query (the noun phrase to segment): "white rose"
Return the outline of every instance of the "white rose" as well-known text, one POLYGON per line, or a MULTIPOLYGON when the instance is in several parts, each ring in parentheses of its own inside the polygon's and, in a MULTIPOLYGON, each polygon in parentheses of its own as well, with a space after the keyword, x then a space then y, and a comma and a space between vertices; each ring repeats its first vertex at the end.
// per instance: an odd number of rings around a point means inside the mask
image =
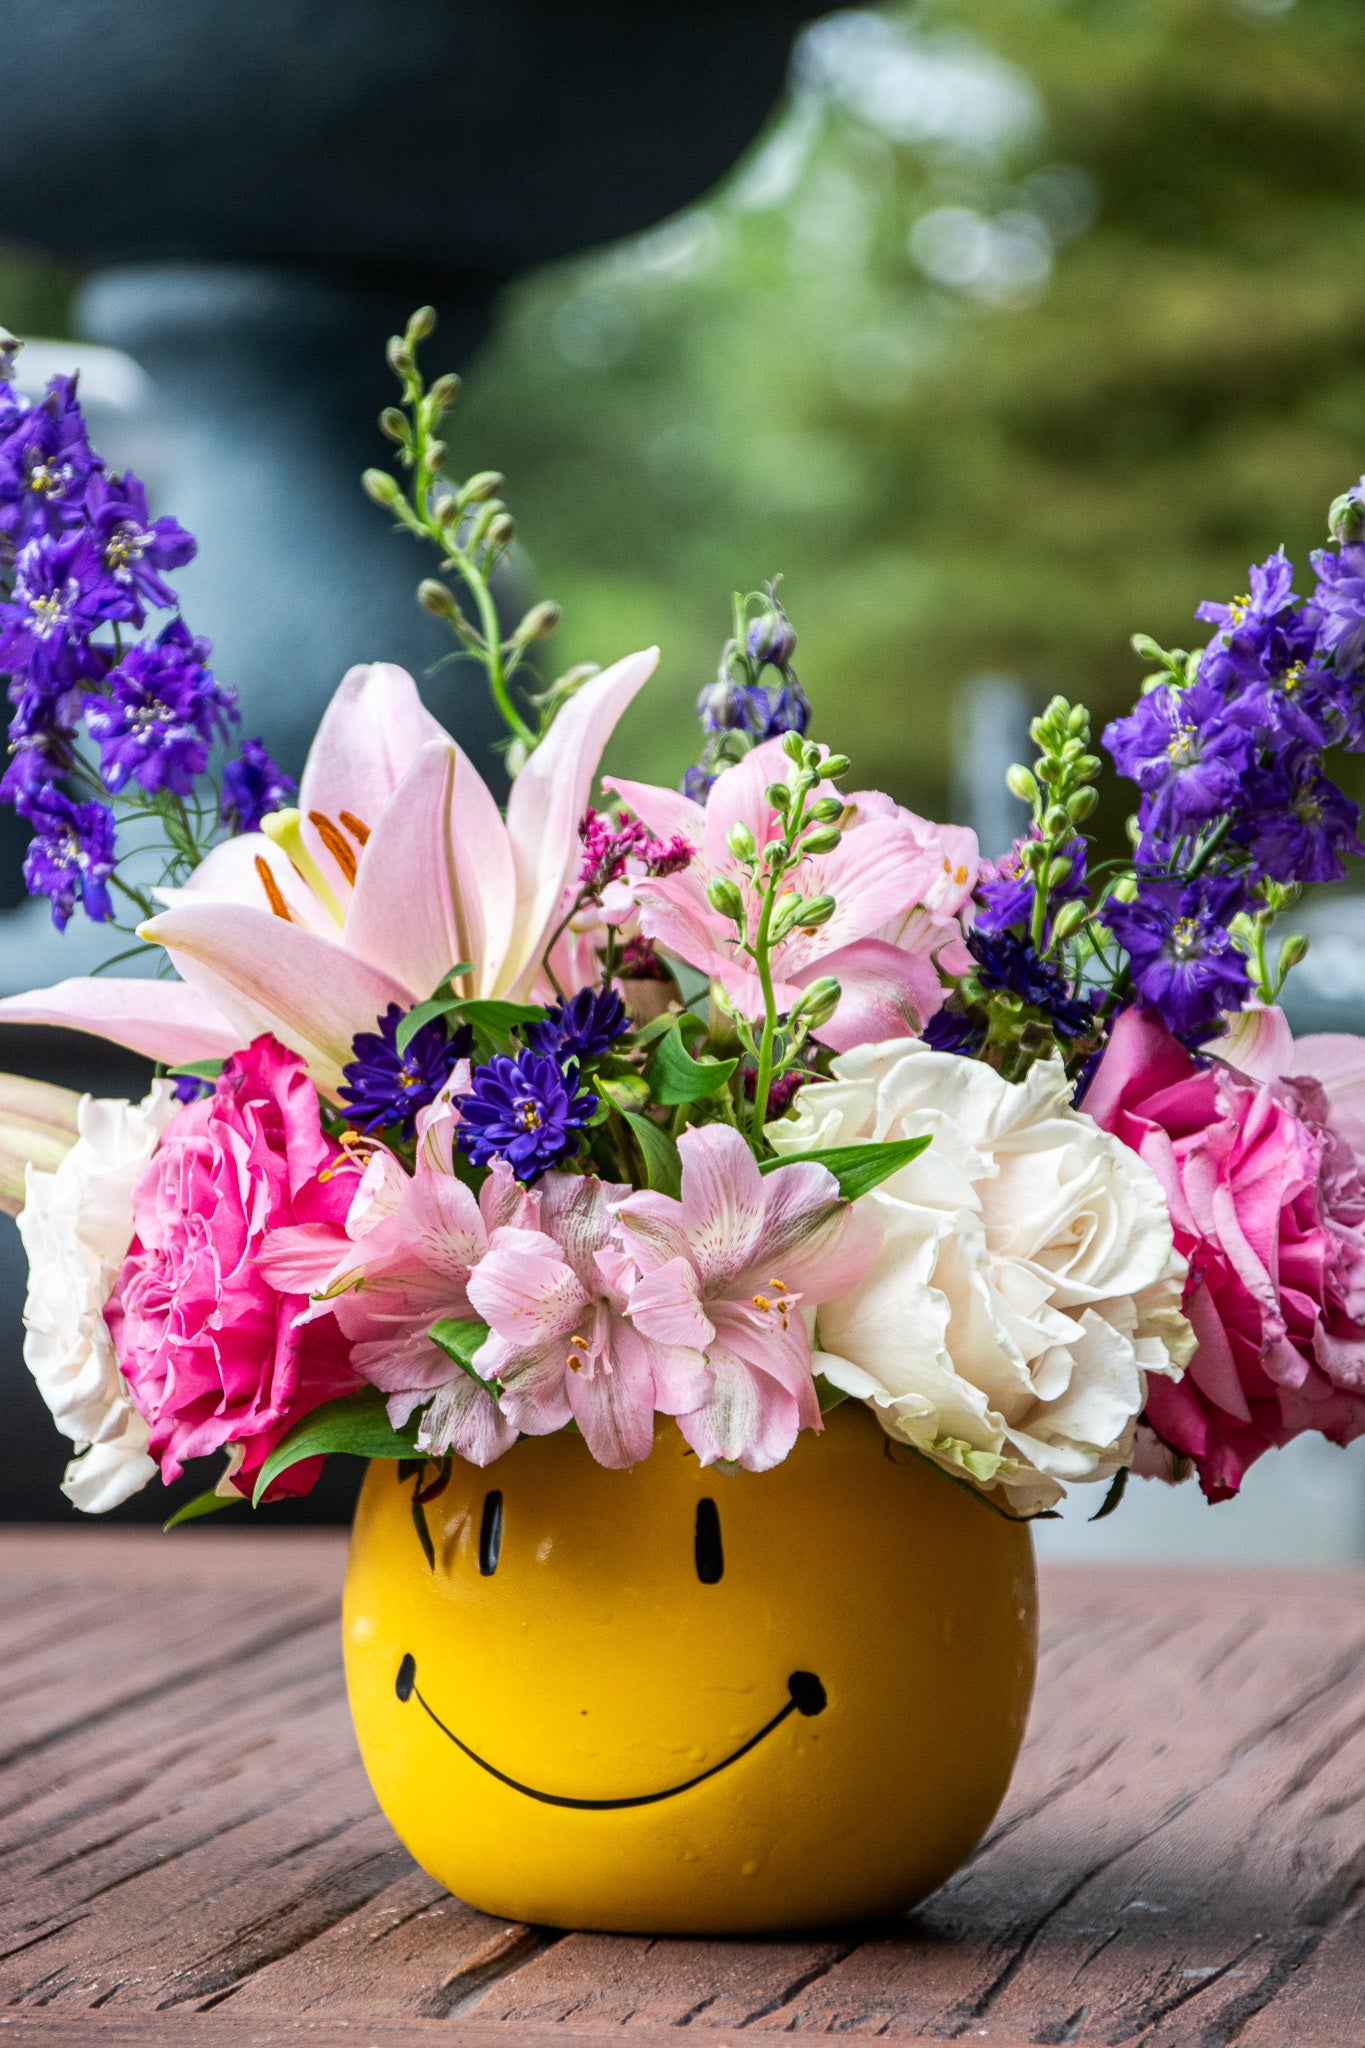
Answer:
POLYGON ((1070 1086, 1059 1060, 1038 1061, 1020 1083, 1005 1082, 990 1066, 905 1039, 862 1047, 833 1060, 834 1081, 805 1086, 790 1116, 767 1128, 775 1149, 788 1154, 830 1145, 930 1134, 932 1144, 869 1196, 885 1229, 882 1251, 862 1284, 817 1311, 817 1368, 836 1386, 871 1403, 884 1429, 1028 1514, 1056 1503, 1070 1482, 1103 1480, 1128 1461, 1148 1371, 1178 1375, 1193 1350, 1193 1336, 1180 1308, 1186 1262, 1174 1251, 1171 1220, 1157 1179, 1137 1155, 1070 1105, 1070 1086))
POLYGON ((147 1452, 148 1428, 131 1404, 103 1313, 133 1237, 132 1191, 177 1105, 172 1084, 159 1080, 141 1105, 86 1096, 79 1102, 77 1142, 53 1172, 27 1168, 25 1205, 17 1220, 30 1264, 24 1316, 26 1361, 59 1429, 85 1452, 67 1466, 62 1490, 82 1511, 103 1513, 143 1487, 158 1469, 147 1452))

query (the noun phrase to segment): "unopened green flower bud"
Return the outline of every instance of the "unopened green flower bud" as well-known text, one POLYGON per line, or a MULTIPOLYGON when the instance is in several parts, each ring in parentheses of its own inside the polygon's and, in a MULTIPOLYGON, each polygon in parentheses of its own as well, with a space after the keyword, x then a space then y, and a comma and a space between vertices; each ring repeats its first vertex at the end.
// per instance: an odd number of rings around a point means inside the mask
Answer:
POLYGON ((1339 545, 1355 545, 1365 536, 1365 504, 1356 488, 1337 497, 1330 507, 1328 517, 1329 532, 1339 545))
POLYGON ((1136 876, 1130 873, 1119 877, 1113 885, 1109 893, 1112 899, 1121 903, 1130 903, 1136 899, 1138 892, 1138 885, 1136 876))
POLYGON ((391 336, 386 346, 386 356, 390 366, 400 377, 414 369, 415 365, 411 350, 402 336, 391 336))
POLYGON ((1088 905, 1079 901, 1071 901, 1061 906, 1053 920, 1053 938, 1058 941, 1064 941, 1072 937, 1086 921, 1089 914, 1088 905))
POLYGON ((850 758, 843 754, 830 754, 825 759, 822 766, 822 773, 826 779, 836 779, 848 773, 851 766, 850 758))
POLYGON ((1008 770, 1006 776, 1006 785, 1010 793, 1019 800, 1031 805, 1037 802, 1039 795, 1038 783, 1031 770, 1023 764, 1015 763, 1008 770))
POLYGON ((813 930, 827 923, 836 909, 836 899, 828 894, 808 899, 802 904, 798 923, 803 930, 813 930))
POLYGON ((1073 772, 1077 779, 1088 782, 1097 777, 1103 765, 1099 758, 1089 753, 1082 753, 1074 763, 1073 772))
POLYGON ((403 495, 397 480, 386 471, 371 468, 362 474, 362 486, 366 493, 374 502, 387 509, 396 509, 403 501, 403 495))
POLYGON ((561 618, 561 608, 552 601, 544 601, 531 608, 523 617, 512 636, 514 645, 520 647, 547 637, 554 631, 561 618))
POLYGON ((461 388, 461 380, 456 373, 446 373, 438 378, 430 388, 427 401, 434 415, 441 413, 449 409, 458 396, 461 388))
POLYGON ((1068 721, 1069 732, 1074 736, 1083 740, 1089 736, 1090 716, 1087 708, 1083 704, 1072 707, 1068 721))
POLYGON ((1044 756, 1035 762, 1035 771, 1038 782, 1045 787, 1049 787, 1060 779, 1061 771, 1060 764, 1053 758, 1044 756))
POLYGON ((800 734, 792 731, 783 736, 782 749, 785 756, 795 764, 802 765, 804 761, 806 743, 800 734))
POLYGON ((715 877, 708 886, 707 894, 710 905, 717 913, 738 923, 743 921, 743 901, 737 884, 729 877, 715 877))
POLYGON ((458 615, 458 607, 450 590, 438 580, 427 578, 419 584, 417 594, 419 603, 434 616, 452 620, 458 615))
POLYGON ((841 998, 842 990, 840 982, 834 976, 822 976, 810 984, 801 994, 791 1014, 791 1022, 799 1022, 809 1030, 816 1030, 832 1016, 841 998))
POLYGON ((1125 821, 1125 832, 1130 844, 1135 848, 1139 845, 1143 836, 1143 829, 1136 814, 1130 814, 1125 821))
POLYGON ((504 511, 500 513, 490 522, 486 536, 487 545, 493 549, 501 551, 510 546, 514 531, 514 523, 510 515, 504 511))
POLYGON ((379 416, 379 426, 387 437, 399 444, 405 444, 411 435, 406 415, 398 408, 393 406, 386 406, 379 416))
POLYGON ((448 457, 448 450, 446 444, 439 440, 434 440, 429 444, 427 452, 427 465, 433 473, 438 473, 443 470, 448 457))
POLYGON ((1079 826, 1089 819, 1097 807, 1099 799, 1097 791, 1091 786, 1086 786, 1073 792, 1066 802, 1066 811, 1072 826, 1079 826))
POLYGON ((1047 886, 1049 891, 1059 888, 1069 879, 1073 871, 1074 863, 1069 857, 1063 856, 1052 861, 1048 871, 1047 886))
POLYGON ((785 814, 791 803, 791 792, 784 783, 772 783, 765 792, 766 800, 772 808, 781 814, 785 814))
POLYGON ((1020 859, 1025 866, 1035 870, 1043 866, 1047 858, 1047 849, 1042 839, 1030 839, 1025 841, 1020 849, 1020 859))
POLYGON ((808 855, 820 855, 833 851, 841 842, 843 835, 838 825, 818 825, 812 830, 802 835, 800 846, 802 853, 808 855))
POLYGON ((1278 970, 1281 978, 1305 958, 1310 948, 1310 940, 1305 934, 1289 934, 1285 939, 1280 949, 1278 961, 1278 970))
POLYGON ((731 854, 737 861, 747 864, 756 857, 757 847, 752 831, 742 821, 737 819, 732 823, 727 834, 727 845, 731 854))
POLYGON ((1143 660, 1165 664, 1166 660, 1166 651, 1149 635, 1142 632, 1135 632, 1130 638, 1130 645, 1135 653, 1143 660))
POLYGON ((501 473, 489 471, 477 473, 465 482, 459 493, 460 502, 464 506, 483 502, 493 497, 501 487, 505 479, 501 473))
POLYGON ((406 339, 409 347, 415 347, 428 338, 437 326, 437 313, 431 305, 424 305, 416 310, 409 318, 406 331, 406 339))
POLYGON ((1066 809, 1061 804, 1053 804, 1047 810, 1044 817, 1042 827, 1045 834, 1054 839, 1059 839, 1068 833, 1069 819, 1066 809))
POLYGON ((530 750, 525 742, 519 738, 513 738, 504 751, 504 763, 509 779, 514 781, 525 766, 530 757, 530 750))
POLYGON ((834 796, 819 799, 811 808, 809 815, 812 821, 823 824, 840 822, 843 817, 845 806, 841 798, 834 796))

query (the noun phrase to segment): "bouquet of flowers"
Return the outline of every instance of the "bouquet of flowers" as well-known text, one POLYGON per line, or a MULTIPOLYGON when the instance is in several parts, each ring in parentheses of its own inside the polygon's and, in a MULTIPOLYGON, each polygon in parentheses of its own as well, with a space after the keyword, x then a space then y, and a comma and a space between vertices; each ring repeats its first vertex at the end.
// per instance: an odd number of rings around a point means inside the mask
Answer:
POLYGON ((0 656, 13 706, 3 795, 33 827, 25 877, 62 927, 76 911, 121 931, 156 972, 79 978, 0 1003, 0 1019, 91 1030, 160 1064, 143 1103, 97 1100, 11 1078, 0 1083, 0 1187, 30 1256, 26 1357, 57 1424, 77 1447, 64 1491, 96 1512, 216 1451, 223 1473, 182 1515, 308 1490, 329 1451, 413 1461, 492 1463, 522 1436, 576 1428, 602 1465, 630 1467, 674 1426, 705 1465, 769 1469, 840 1400, 866 1402, 884 1430, 1012 1517, 1049 1513, 1071 1485, 1103 1483, 1106 1512, 1132 1469, 1229 1498, 1256 1457, 1309 1429, 1344 1444, 1365 1431, 1365 1039, 1292 1037, 1276 999, 1306 941, 1271 933, 1306 884, 1340 880, 1359 846, 1357 810, 1326 772, 1331 749, 1365 750, 1365 483, 1336 501, 1306 600, 1282 551, 1251 572, 1248 596, 1199 608, 1212 634, 1194 653, 1134 640, 1150 670, 1136 709, 1102 736, 1117 769, 1141 792, 1126 859, 1097 862, 1087 839, 1101 766, 1085 708, 1055 698, 1031 728, 1038 756, 1009 775, 1029 822, 1004 861, 982 860, 974 835, 850 785, 850 761, 815 738, 778 586, 737 598, 717 677, 699 696, 700 754, 681 791, 598 775, 605 742, 655 667, 655 651, 548 679, 536 657, 558 614, 542 602, 509 630, 489 582, 514 537, 497 474, 450 480, 439 426, 458 388, 417 369, 427 311, 388 350, 403 401, 381 417, 398 459, 364 487, 440 564, 417 595, 480 665, 508 728, 506 812, 399 668, 352 668, 324 714, 297 792, 253 738, 215 770, 238 714, 167 582, 195 542, 91 450, 73 378, 30 404, 0 380, 0 656))

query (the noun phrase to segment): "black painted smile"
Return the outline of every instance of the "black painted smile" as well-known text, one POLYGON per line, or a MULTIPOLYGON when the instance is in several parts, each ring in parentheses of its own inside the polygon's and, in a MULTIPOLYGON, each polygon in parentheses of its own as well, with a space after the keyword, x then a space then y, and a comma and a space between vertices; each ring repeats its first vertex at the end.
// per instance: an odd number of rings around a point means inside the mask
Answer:
POLYGON ((691 1778, 664 1790, 628 1797, 597 1799, 552 1794, 524 1784, 497 1769, 460 1740, 435 1713, 416 1686, 416 1661, 410 1652, 402 1658, 394 1687, 400 1702, 414 1697, 430 1719, 465 1756, 502 1784, 537 1801, 559 1807, 587 1810, 602 1810, 640 1807, 669 1799, 709 1779, 754 1749, 795 1711, 809 1717, 822 1713, 827 1703, 825 1689, 815 1673, 794 1671, 787 1680, 789 1697, 785 1705, 766 1724, 727 1757, 691 1778))

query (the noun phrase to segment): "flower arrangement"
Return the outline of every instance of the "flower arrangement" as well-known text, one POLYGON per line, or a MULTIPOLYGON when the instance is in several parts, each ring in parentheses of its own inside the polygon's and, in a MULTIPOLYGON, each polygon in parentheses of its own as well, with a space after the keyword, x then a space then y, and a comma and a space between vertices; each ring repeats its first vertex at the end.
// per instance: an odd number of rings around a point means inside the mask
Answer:
POLYGON ((982 860, 974 835, 848 785, 851 763, 815 737, 778 585, 739 598, 682 790, 598 776, 606 740, 655 667, 655 651, 546 679, 536 662, 558 612, 539 603, 509 631, 490 582, 514 535, 496 474, 451 481, 439 429, 457 381, 421 377, 426 311, 389 347, 403 402, 383 414, 398 470, 367 473, 367 493, 440 560, 417 594, 481 666, 508 728, 506 812, 398 668, 352 668, 325 713, 296 793, 254 739, 213 772, 238 715, 166 581, 195 543, 91 450, 73 378, 29 404, 0 380, 0 656, 14 709, 2 795, 34 828, 25 877, 62 927, 76 911, 123 932, 156 972, 75 979, 0 1003, 0 1019, 73 1025, 150 1056, 162 1071, 142 1105, 93 1100, 9 1078, 0 1087, 0 1196, 17 1215, 30 1261, 26 1357, 57 1424, 77 1447, 64 1490, 94 1512, 214 1451, 223 1472, 182 1516, 307 1490, 332 1451, 409 1461, 416 1506, 455 1456, 488 1466, 523 1436, 575 1428, 603 1466, 633 1466, 674 1426, 704 1465, 769 1469, 840 1400, 866 1402, 887 1433, 1014 1518, 1050 1512, 1072 1485, 1101 1484, 1106 1513, 1133 1469, 1230 1498, 1253 1460, 1308 1429, 1344 1444, 1365 1431, 1365 1040, 1292 1037, 1276 999, 1307 941, 1271 932, 1307 884, 1339 880, 1360 848, 1357 810, 1327 774, 1333 749, 1365 750, 1365 483, 1336 501, 1306 600, 1282 551, 1252 573, 1247 597, 1199 608, 1212 633, 1193 653, 1134 640, 1150 671, 1136 708, 1102 736, 1116 767, 1140 792, 1127 859, 1098 862, 1088 836, 1101 768, 1085 708, 1055 698, 1031 728, 1038 756, 1009 775, 1030 821, 1004 861, 982 860))

